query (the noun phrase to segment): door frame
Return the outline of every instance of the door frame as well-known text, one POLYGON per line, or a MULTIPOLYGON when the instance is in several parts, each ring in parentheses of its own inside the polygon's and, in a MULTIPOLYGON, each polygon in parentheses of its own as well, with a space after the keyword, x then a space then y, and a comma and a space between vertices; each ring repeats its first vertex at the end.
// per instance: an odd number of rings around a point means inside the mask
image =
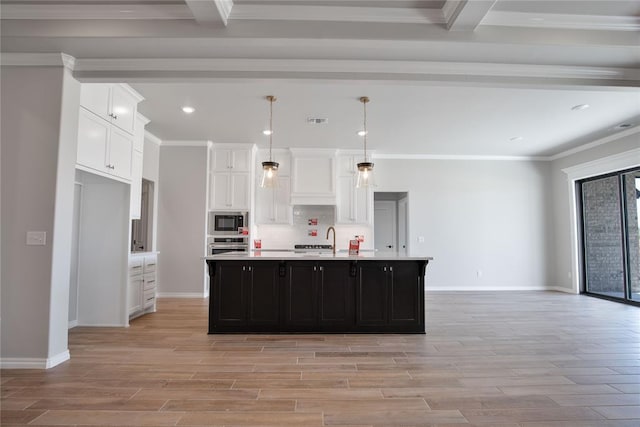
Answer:
POLYGON ((602 175, 620 170, 631 169, 640 166, 637 161, 640 156, 640 148, 638 148, 577 165, 566 168, 561 170, 567 175, 568 193, 568 209, 570 229, 571 267, 570 273, 571 289, 567 289, 562 287, 553 287, 554 290, 579 294, 584 283, 581 278, 581 266, 582 262, 580 254, 580 247, 582 243, 580 236, 578 185, 577 181, 598 175, 602 175))

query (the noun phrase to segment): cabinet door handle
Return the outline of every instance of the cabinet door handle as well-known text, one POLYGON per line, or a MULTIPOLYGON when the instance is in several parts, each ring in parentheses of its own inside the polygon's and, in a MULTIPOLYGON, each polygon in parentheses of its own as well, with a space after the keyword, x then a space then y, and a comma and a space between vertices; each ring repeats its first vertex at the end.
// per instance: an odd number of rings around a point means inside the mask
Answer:
POLYGON ((391 272, 393 272, 393 268, 391 265, 389 268, 390 273, 391 272))
POLYGON ((143 267, 139 265, 134 266, 130 267, 133 269, 138 269, 143 267))
POLYGON ((313 268, 313 271, 317 271, 317 267, 315 265, 313 268))
POLYGON ((252 266, 249 266, 248 268, 248 272, 249 270, 251 273, 252 269, 252 266))
POLYGON ((386 272, 387 271, 387 267, 385 267, 387 266, 383 267, 383 271, 386 272))
POLYGON ((323 265, 322 267, 321 265, 319 268, 320 271, 323 271, 324 269, 323 265))
POLYGON ((155 280, 146 280, 148 281, 144 281, 147 283, 155 283, 155 280))
POLYGON ((246 271, 246 266, 243 266, 242 269, 244 271, 246 271))

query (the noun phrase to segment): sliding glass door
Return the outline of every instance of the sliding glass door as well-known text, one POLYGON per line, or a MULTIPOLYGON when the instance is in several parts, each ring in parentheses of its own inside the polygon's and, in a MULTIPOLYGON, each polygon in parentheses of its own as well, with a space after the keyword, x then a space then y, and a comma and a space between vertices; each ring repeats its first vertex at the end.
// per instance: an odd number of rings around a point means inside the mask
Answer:
POLYGON ((579 183, 581 199, 583 259, 583 276, 586 293, 619 300, 640 302, 640 241, 638 212, 640 191, 640 169, 585 179, 579 183))

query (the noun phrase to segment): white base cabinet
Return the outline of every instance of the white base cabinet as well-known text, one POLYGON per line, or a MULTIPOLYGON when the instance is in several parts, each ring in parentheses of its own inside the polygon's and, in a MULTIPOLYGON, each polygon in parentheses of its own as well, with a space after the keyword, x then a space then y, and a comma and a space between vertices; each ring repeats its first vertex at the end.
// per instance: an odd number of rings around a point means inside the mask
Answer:
POLYGON ((128 310, 130 319, 148 313, 156 311, 156 281, 157 253, 131 253, 129 261, 128 302, 128 310))

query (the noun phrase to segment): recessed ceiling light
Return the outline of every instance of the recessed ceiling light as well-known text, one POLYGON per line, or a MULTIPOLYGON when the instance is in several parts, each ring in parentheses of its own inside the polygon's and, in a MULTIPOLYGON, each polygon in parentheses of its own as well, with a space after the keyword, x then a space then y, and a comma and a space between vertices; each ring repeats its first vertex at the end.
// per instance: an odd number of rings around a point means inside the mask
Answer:
POLYGON ((579 104, 572 107, 571 106, 571 110, 576 111, 584 110, 589 108, 591 106, 588 104, 579 104))
POLYGON ((273 131, 268 129, 266 130, 265 131, 264 129, 263 134, 268 136, 269 135, 273 134, 273 131))
POLYGON ((631 127, 634 125, 631 123, 622 123, 616 126, 615 125, 615 129, 626 129, 631 127))
POLYGON ((357 135, 363 137, 361 136, 365 136, 368 132, 364 131, 365 130, 361 130, 357 132, 357 135))
POLYGON ((182 110, 185 114, 193 114, 191 113, 195 112, 195 108, 194 108, 190 106, 184 106, 183 105, 182 110))
POLYGON ((520 141, 524 139, 522 136, 516 136, 509 138, 509 141, 515 142, 516 141, 520 141))

